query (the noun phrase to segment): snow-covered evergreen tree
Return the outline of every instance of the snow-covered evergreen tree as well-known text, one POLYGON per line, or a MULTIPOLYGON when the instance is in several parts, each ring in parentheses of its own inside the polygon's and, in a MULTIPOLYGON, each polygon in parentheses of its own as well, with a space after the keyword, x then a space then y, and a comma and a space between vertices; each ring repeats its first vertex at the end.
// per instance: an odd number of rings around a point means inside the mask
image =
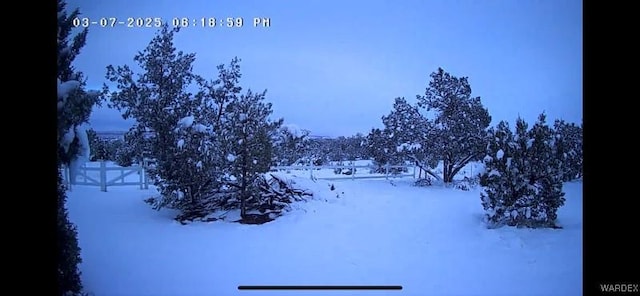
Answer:
POLYGON ((346 136, 340 136, 336 138, 327 139, 331 148, 329 155, 329 159, 333 161, 339 161, 339 162, 347 160, 353 161, 356 158, 348 154, 348 142, 346 136))
POLYGON ((366 154, 363 144, 364 136, 359 133, 354 134, 356 135, 346 137, 342 136, 335 139, 337 146, 341 152, 342 156, 340 161, 352 161, 365 158, 366 154))
POLYGON ((563 120, 556 120, 554 124, 555 146, 555 150, 556 156, 562 163, 563 177, 563 181, 569 181, 581 178, 583 173, 583 131, 582 126, 578 126, 574 123, 568 123, 563 120))
POLYGON ((323 165, 329 162, 329 155, 331 151, 330 143, 330 139, 320 138, 309 138, 308 143, 308 148, 306 153, 303 157, 303 162, 308 163, 318 166, 323 165))
POLYGON ((229 163, 231 179, 227 183, 238 189, 239 193, 241 215, 244 219, 247 213, 247 209, 250 204, 257 204, 262 197, 257 182, 262 174, 269 171, 272 159, 272 140, 283 120, 272 121, 268 118, 272 114, 271 103, 264 102, 266 92, 255 93, 248 89, 246 94, 240 96, 229 104, 229 108, 225 115, 226 122, 229 128, 226 129, 225 140, 229 149, 226 159, 229 163))
MULTIPOLYGON (((525 177, 526 169, 523 167, 524 163, 524 152, 516 142, 514 136, 509 127, 507 122, 501 121, 496 128, 489 129, 488 134, 489 142, 486 148, 486 155, 483 160, 485 167, 485 171, 480 176, 480 184, 485 188, 481 195, 482 205, 485 210, 488 224, 493 227, 507 223, 511 217, 511 212, 516 201, 522 193, 522 188, 526 183, 525 177)), ((526 124, 519 119, 518 126, 519 139, 526 139, 526 124)))
POLYGON ((426 111, 434 111, 435 118, 431 125, 431 130, 428 135, 430 144, 431 155, 436 155, 443 163, 443 180, 447 183, 452 182, 454 176, 469 162, 480 158, 484 149, 486 132, 491 120, 488 110, 484 108, 479 97, 472 97, 470 84, 467 77, 455 77, 440 68, 430 75, 431 80, 424 96, 417 96, 419 107, 426 108, 426 111))
POLYGON ((117 153, 125 143, 123 139, 111 139, 105 141, 106 149, 106 159, 115 162, 116 160, 117 153))
POLYGON ((151 142, 145 137, 143 132, 135 127, 132 128, 132 129, 125 133, 123 141, 119 141, 119 144, 115 145, 114 160, 119 166, 127 167, 132 165, 134 163, 140 163, 144 157, 149 157, 149 154, 151 142))
POLYGON ((216 156, 217 144, 214 134, 214 118, 207 116, 215 112, 207 110, 216 107, 213 96, 204 94, 207 90, 216 92, 199 77, 192 73, 192 65, 195 60, 195 54, 186 54, 181 51, 177 51, 173 44, 174 35, 179 29, 170 29, 165 25, 142 52, 138 53, 134 58, 144 73, 134 80, 133 72, 127 65, 119 67, 108 66, 106 78, 117 84, 117 90, 111 93, 111 104, 123 112, 123 118, 136 118, 136 123, 130 132, 134 146, 141 147, 156 164, 147 171, 161 192, 161 198, 156 201, 155 208, 172 207, 181 210, 184 216, 200 215, 206 203, 206 197, 218 188, 219 170, 215 169, 220 158, 216 156), (190 93, 188 88, 199 84, 202 90, 197 94, 190 93))
POLYGON ((300 161, 306 162, 304 164, 309 164, 311 160, 304 156, 308 156, 310 147, 309 134, 309 130, 301 129, 295 125, 289 124, 283 124, 279 129, 274 140, 274 164, 280 166, 288 166, 300 161))
POLYGON ((115 160, 115 146, 108 140, 102 139, 97 135, 96 131, 91 128, 88 128, 87 132, 90 150, 90 154, 89 161, 108 160, 115 160))
POLYGON ((58 43, 57 70, 57 137, 59 145, 58 150, 58 158, 60 162, 70 168, 71 181, 75 181, 76 169, 90 158, 90 150, 87 132, 86 132, 88 120, 93 106, 101 103, 100 92, 93 90, 85 90, 86 80, 81 72, 77 71, 72 64, 86 42, 87 28, 74 35, 72 31, 74 27, 72 21, 80 15, 79 9, 74 10, 67 16, 65 0, 58 0, 58 34, 57 39, 58 43))
POLYGON ((405 98, 396 98, 392 110, 389 115, 381 117, 385 127, 384 132, 387 136, 389 144, 388 154, 396 155, 397 160, 408 160, 412 162, 428 174, 439 180, 442 179, 432 169, 438 162, 440 154, 436 153, 438 147, 433 147, 437 142, 432 142, 434 129, 432 125, 419 111, 418 107, 410 105, 405 98))
POLYGON ((482 204, 486 212, 489 227, 498 227, 503 225, 535 227, 556 227, 557 209, 564 204, 564 194, 562 190, 562 175, 560 163, 554 152, 554 140, 553 131, 545 122, 545 115, 541 114, 533 127, 529 131, 527 124, 520 117, 516 122, 516 130, 515 135, 510 132, 507 122, 500 122, 496 128, 489 131, 489 142, 486 148, 486 155, 484 159, 485 170, 480 177, 480 184, 485 188, 481 195, 482 204))
POLYGON ((78 166, 89 157, 89 143, 84 124, 88 121, 93 106, 100 103, 99 92, 85 90, 82 73, 75 70, 72 63, 84 45, 88 31, 85 29, 74 36, 72 32, 74 27, 72 23, 73 19, 80 15, 79 9, 74 10, 68 15, 66 11, 66 1, 58 0, 57 15, 58 19, 57 38, 58 45, 57 50, 57 133, 58 153, 57 164, 58 168, 57 185, 57 252, 58 295, 78 295, 83 291, 78 266, 81 262, 80 251, 78 244, 76 227, 69 221, 66 206, 66 190, 60 170, 64 164, 71 169, 71 177, 75 179, 75 172, 78 166))
POLYGON ((374 167, 375 165, 374 173, 385 173, 385 165, 402 165, 404 161, 401 154, 395 153, 396 145, 391 139, 386 130, 382 130, 378 128, 373 128, 367 136, 364 144, 367 150, 367 152, 371 157, 374 167))
POLYGON ((557 209, 563 205, 565 200, 562 190, 563 184, 563 179, 562 164, 555 154, 554 148, 555 144, 554 134, 552 129, 546 122, 546 115, 542 113, 528 134, 530 142, 532 141, 528 154, 530 160, 527 166, 530 169, 528 177, 529 185, 534 186, 535 202, 523 202, 516 205, 520 208, 531 208, 531 217, 534 225, 540 225, 553 227, 557 218, 557 209))
MULTIPOLYGON (((471 88, 466 77, 455 77, 440 68, 430 75, 431 80, 424 96, 417 96, 417 103, 414 107, 403 98, 396 98, 394 103, 392 112, 382 118, 385 128, 381 131, 387 139, 377 142, 391 147, 379 147, 374 156, 381 159, 393 157, 405 160, 410 160, 431 176, 446 183, 451 183, 454 177, 465 165, 474 160, 479 160, 483 152, 487 128, 491 120, 487 109, 483 107, 479 97, 471 97, 471 88), (443 163, 442 177, 434 170, 439 162, 443 163), (381 155, 381 151, 385 153, 390 155, 381 155)), ((370 138, 379 136, 370 134, 370 138)), ((369 138, 368 145, 372 143, 369 138)))

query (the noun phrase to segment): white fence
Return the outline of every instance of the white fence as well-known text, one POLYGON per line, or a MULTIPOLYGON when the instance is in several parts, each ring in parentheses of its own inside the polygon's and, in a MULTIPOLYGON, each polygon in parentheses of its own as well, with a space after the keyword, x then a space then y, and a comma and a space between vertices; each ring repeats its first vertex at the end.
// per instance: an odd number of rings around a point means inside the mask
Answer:
POLYGON ((358 179, 378 179, 382 178, 389 179, 389 178, 416 177, 416 167, 409 165, 384 165, 385 173, 371 173, 371 171, 376 169, 376 166, 368 165, 359 165, 351 164, 349 165, 337 165, 315 166, 276 166, 271 168, 272 171, 278 171, 282 170, 289 171, 308 171, 310 178, 315 179, 333 180, 358 179), (348 170, 348 174, 341 173, 337 174, 332 171, 336 169, 348 170), (411 171, 407 173, 392 173, 392 169, 402 169, 402 171, 411 171), (332 170, 327 172, 327 169, 332 170))
POLYGON ((148 189, 148 180, 145 169, 145 164, 142 163, 135 166, 125 167, 115 166, 109 167, 105 161, 100 161, 98 167, 84 165, 80 167, 74 180, 71 179, 69 168, 65 166, 63 173, 64 180, 68 188, 71 190, 72 185, 76 185, 99 186, 101 191, 107 192, 107 187, 114 186, 124 186, 139 185, 141 189, 148 189), (138 176, 134 177, 136 173, 138 176))
MULTIPOLYGON (((71 178, 69 169, 65 167, 63 173, 64 181, 70 191, 73 184, 74 185, 99 186, 100 190, 106 192, 108 187, 113 186, 130 186, 135 185, 140 186, 140 189, 148 189, 149 183, 145 168, 147 163, 142 163, 137 165, 128 167, 114 166, 108 166, 108 162, 100 161, 96 167, 94 163, 80 167, 74 180, 71 178)), ((271 168, 271 171, 308 171, 309 177, 313 179, 335 180, 376 179, 383 179, 409 177, 416 178, 416 167, 409 165, 390 165, 384 166, 384 173, 370 173, 378 167, 370 165, 361 165, 350 164, 346 165, 306 166, 276 166, 271 168), (392 173, 393 169, 402 169, 403 173, 392 173), (335 169, 346 170, 346 173, 341 172, 335 173, 335 169)))

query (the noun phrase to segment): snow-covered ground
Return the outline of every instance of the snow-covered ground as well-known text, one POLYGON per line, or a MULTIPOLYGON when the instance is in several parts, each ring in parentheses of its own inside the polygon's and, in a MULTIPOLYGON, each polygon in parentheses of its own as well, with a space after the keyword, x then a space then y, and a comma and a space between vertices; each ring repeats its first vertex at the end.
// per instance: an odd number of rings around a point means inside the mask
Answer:
POLYGON ((77 224, 82 257, 81 271, 85 290, 97 296, 138 295, 411 295, 582 295, 582 182, 565 183, 566 204, 559 209, 559 223, 564 229, 521 229, 513 228, 487 229, 482 221, 483 213, 478 188, 466 191, 440 187, 414 187, 412 178, 396 179, 390 182, 383 179, 364 180, 312 181, 304 175, 294 179, 299 187, 311 189, 315 194, 313 201, 297 203, 292 211, 272 222, 261 225, 245 225, 222 221, 182 225, 172 220, 175 213, 169 210, 155 211, 142 200, 156 193, 154 189, 142 190, 135 186, 111 187, 108 192, 100 192, 97 187, 77 186, 69 193, 68 205, 71 221, 77 224), (237 291, 237 285, 403 285, 402 291, 237 291), (330 190, 330 184, 335 184, 335 190, 330 190))
MULTIPOLYGON (((385 178, 385 174, 376 173, 372 173, 370 168, 363 168, 357 167, 354 175, 340 174, 336 174, 333 169, 315 169, 310 172, 305 166, 300 166, 299 170, 292 169, 284 170, 279 170, 280 173, 285 173, 292 177, 308 177, 312 176, 319 179, 344 179, 377 177, 378 178, 385 178)), ((100 166, 100 162, 86 162, 83 166, 79 168, 79 173, 76 180, 79 182, 86 182, 85 175, 94 180, 99 180, 101 173, 97 170, 100 166), (85 170, 85 168, 90 168, 93 170, 85 170)), ((460 180, 466 177, 474 177, 484 169, 484 164, 477 162, 471 162, 464 167, 454 179, 460 180)), ((328 166, 335 165, 343 165, 347 167, 352 165, 359 166, 373 166, 372 160, 357 160, 355 161, 331 162, 327 164, 328 166)), ((126 170, 107 170, 107 182, 119 177, 123 174, 129 172, 126 170)), ((418 168, 414 173, 414 167, 409 167, 406 172, 402 173, 400 177, 425 175, 425 172, 420 173, 418 168)), ((139 182, 140 176, 135 172, 124 177, 124 182, 139 182)), ((105 161, 106 168, 115 168, 120 166, 111 161, 105 161)), ((442 163, 433 170, 441 174, 442 171, 442 163)), ((397 177, 391 174, 389 178, 393 179, 397 177)))

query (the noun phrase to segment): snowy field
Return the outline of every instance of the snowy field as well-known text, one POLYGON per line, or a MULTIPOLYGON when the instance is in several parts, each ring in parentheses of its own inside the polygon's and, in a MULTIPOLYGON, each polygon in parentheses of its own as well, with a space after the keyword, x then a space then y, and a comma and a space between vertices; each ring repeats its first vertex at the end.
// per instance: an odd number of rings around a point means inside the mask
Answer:
POLYGON ((171 210, 155 211, 142 200, 156 193, 153 187, 143 191, 136 186, 110 187, 108 192, 100 192, 98 187, 75 186, 69 194, 68 205, 71 221, 77 225, 83 262, 80 267, 85 290, 97 296, 138 295, 389 295, 582 295, 582 182, 565 183, 566 204, 559 209, 559 223, 564 229, 519 229, 515 228, 487 229, 482 221, 483 212, 479 196, 479 188, 465 191, 440 187, 414 187, 412 177, 390 181, 382 179, 361 180, 313 181, 304 175, 293 179, 299 187, 311 189, 315 195, 312 201, 295 204, 294 209, 272 222, 261 225, 245 225, 222 221, 182 225, 172 219, 175 214, 171 210), (237 291, 237 285, 403 285, 402 291, 237 291), (330 190, 330 184, 335 184, 335 190, 330 190))

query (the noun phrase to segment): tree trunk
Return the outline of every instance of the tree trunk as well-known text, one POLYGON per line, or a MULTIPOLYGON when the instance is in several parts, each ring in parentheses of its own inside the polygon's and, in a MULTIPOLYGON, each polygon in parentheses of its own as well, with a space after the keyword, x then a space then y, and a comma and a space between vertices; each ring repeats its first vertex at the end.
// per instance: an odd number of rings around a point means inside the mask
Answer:
POLYGON ((449 167, 450 167, 448 158, 443 161, 443 179, 445 184, 451 182, 450 172, 449 167))
POLYGON ((246 167, 243 167, 241 171, 242 177, 241 175, 240 182, 241 182, 240 189, 241 209, 241 218, 244 219, 246 215, 246 210, 247 192, 246 171, 246 167))
POLYGON ((241 180, 241 219, 245 219, 246 212, 247 190, 247 185, 248 157, 249 149, 247 141, 247 136, 243 132, 243 138, 242 136, 243 141, 242 162, 241 175, 242 173, 241 180))
POLYGON ((244 185, 240 192, 241 202, 241 219, 244 219, 246 216, 246 198, 244 185))

